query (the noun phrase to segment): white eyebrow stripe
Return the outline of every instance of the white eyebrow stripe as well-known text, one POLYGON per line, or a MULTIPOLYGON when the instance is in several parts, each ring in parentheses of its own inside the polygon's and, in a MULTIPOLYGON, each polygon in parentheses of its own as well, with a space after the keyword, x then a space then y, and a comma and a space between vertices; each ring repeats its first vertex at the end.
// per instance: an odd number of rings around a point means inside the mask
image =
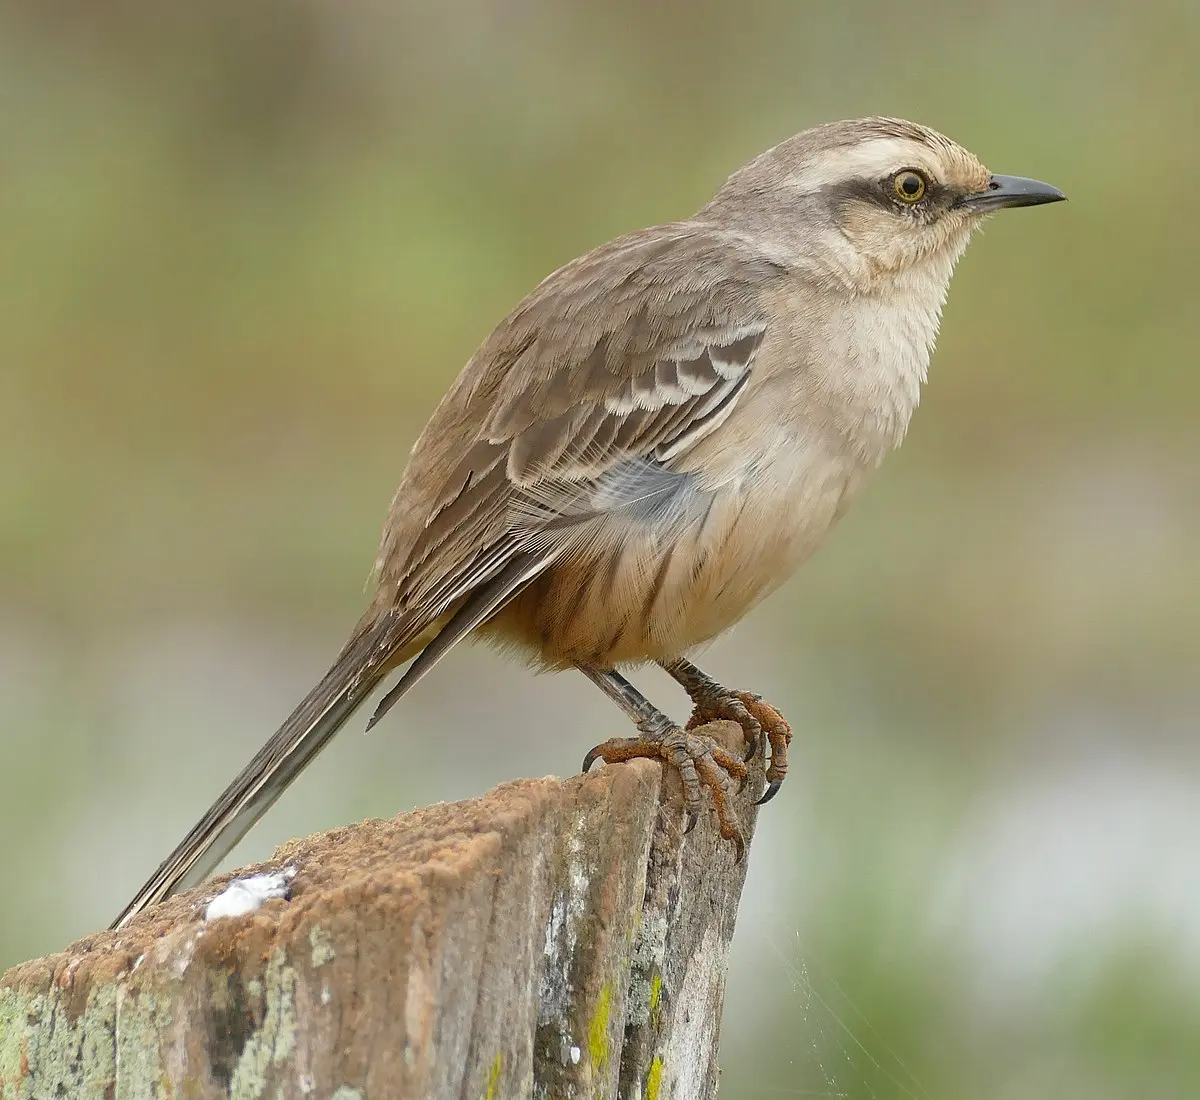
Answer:
POLYGON ((882 177, 892 171, 905 167, 919 168, 935 180, 939 178, 932 152, 917 142, 903 138, 876 138, 824 152, 817 163, 809 162, 798 172, 789 177, 788 185, 806 194, 849 179, 882 177))

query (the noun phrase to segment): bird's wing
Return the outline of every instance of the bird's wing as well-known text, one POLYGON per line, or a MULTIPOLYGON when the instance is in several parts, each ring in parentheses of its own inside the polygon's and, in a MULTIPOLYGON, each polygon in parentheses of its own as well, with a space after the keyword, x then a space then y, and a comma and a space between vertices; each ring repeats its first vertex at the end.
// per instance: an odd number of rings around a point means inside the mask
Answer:
POLYGON ((372 724, 455 643, 499 609, 571 546, 581 521, 670 492, 672 478, 658 477, 729 416, 751 376, 767 327, 763 288, 781 274, 778 266, 712 230, 684 223, 617 240, 553 274, 497 328, 459 378, 418 442, 393 507, 377 566, 380 604, 415 626, 457 612, 375 711, 372 724))
POLYGON ((553 554, 562 541, 545 536, 573 520, 622 504, 621 475, 635 459, 668 469, 729 415, 751 376, 755 357, 768 327, 762 288, 779 275, 779 267, 709 229, 685 223, 619 239, 551 275, 497 329, 463 372, 419 439, 395 499, 377 565, 380 605, 402 610, 402 617, 428 623, 503 570, 518 555, 535 549, 540 559, 553 554))

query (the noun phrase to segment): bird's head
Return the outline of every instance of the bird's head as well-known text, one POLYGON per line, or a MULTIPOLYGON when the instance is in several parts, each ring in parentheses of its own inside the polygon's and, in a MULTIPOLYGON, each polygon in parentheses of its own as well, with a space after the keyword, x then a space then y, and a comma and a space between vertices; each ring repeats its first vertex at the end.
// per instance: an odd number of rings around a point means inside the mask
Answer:
POLYGON ((1045 204, 1066 198, 1057 188, 1028 178, 992 174, 975 155, 945 136, 920 124, 890 118, 874 117, 831 123, 807 130, 766 152, 732 175, 705 211, 719 211, 727 221, 757 223, 744 227, 777 243, 781 250, 859 290, 867 291, 913 278, 946 283, 973 230, 991 213, 1006 208, 1045 204))

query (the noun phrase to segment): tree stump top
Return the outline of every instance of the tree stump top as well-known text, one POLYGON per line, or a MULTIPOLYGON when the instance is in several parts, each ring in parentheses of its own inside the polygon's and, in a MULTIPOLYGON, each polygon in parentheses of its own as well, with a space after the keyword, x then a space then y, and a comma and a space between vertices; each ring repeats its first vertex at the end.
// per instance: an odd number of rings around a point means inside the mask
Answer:
MULTIPOLYGON (((481 798, 423 808, 388 820, 372 820, 283 845, 269 863, 230 874, 149 910, 119 932, 96 932, 60 953, 19 965, 0 978, 0 1100, 46 1097, 335 1097, 340 1100, 404 1097, 523 1098, 616 1097, 689 1100, 713 1095, 726 959, 745 871, 707 816, 685 839, 676 776, 660 792, 662 769, 657 763, 638 761, 567 779, 523 780, 504 784, 481 798), (205 921, 205 906, 224 884, 252 872, 294 868, 287 895, 244 915, 205 921)), ((749 840, 754 824, 753 796, 761 787, 761 766, 735 801, 749 840)), ((722 722, 712 730, 740 744, 741 729, 722 722)))

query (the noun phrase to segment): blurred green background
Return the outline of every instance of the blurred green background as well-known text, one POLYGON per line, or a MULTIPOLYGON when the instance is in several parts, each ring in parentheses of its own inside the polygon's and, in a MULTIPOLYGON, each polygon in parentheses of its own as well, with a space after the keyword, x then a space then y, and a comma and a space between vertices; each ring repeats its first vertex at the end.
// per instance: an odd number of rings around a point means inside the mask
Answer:
MULTIPOLYGON (((705 659, 726 682, 764 691, 797 727, 792 781, 760 821, 731 968, 722 1053, 724 1097, 1179 1098, 1200 1095, 1200 536, 1198 119, 1200 8, 1194 1, 864 3, 270 0, 60 2, 0 8, 0 969, 104 924, 323 670, 357 617, 382 515, 416 432, 450 379, 495 322, 548 271, 610 236, 695 210, 733 168, 779 139, 821 120, 877 112, 913 117, 951 133, 997 170, 1048 179, 1070 194, 1068 206, 998 216, 958 269, 926 397, 908 439, 822 553, 705 659)), ((237 851, 245 863, 291 835, 477 792, 512 776, 572 773, 585 748, 621 729, 613 708, 577 675, 537 678, 477 648, 442 664, 373 736, 342 736, 237 851)), ((684 699, 648 671, 637 679, 683 716, 684 699)))

